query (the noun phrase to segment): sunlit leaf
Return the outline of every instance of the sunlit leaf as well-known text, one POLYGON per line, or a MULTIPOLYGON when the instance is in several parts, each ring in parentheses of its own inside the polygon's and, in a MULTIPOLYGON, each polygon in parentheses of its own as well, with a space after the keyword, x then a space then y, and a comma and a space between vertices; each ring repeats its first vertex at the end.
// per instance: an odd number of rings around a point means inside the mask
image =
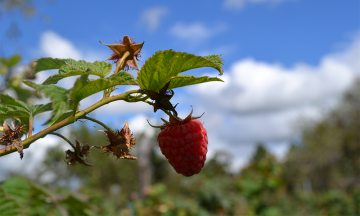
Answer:
POLYGON ((60 80, 69 77, 73 76, 86 74, 91 75, 95 75, 100 77, 103 78, 111 72, 112 66, 110 63, 95 61, 97 62, 91 63, 87 62, 83 60, 77 61, 70 59, 66 59, 65 63, 67 63, 59 68, 59 74, 54 74, 56 75, 51 76, 42 83, 42 84, 46 85, 51 84, 55 84, 60 80))
POLYGON ((158 91, 165 85, 168 79, 177 75, 182 72, 193 69, 204 67, 211 67, 219 71, 222 76, 223 70, 219 61, 220 59, 215 56, 211 56, 203 57, 185 53, 181 52, 176 52, 172 50, 167 50, 165 51, 159 51, 157 52, 145 62, 138 74, 137 81, 143 90, 144 89, 158 91))
POLYGON ((180 74, 170 79, 171 81, 168 89, 172 89, 187 86, 192 85, 209 82, 214 81, 219 81, 223 82, 224 81, 216 77, 203 76, 201 77, 196 77, 188 75, 184 75, 180 74))
POLYGON ((11 105, 23 108, 28 111, 30 112, 30 106, 25 103, 19 100, 17 100, 6 94, 0 93, 0 103, 3 105, 11 105))
POLYGON ((48 58, 41 58, 36 61, 36 65, 33 74, 32 72, 32 76, 41 71, 55 69, 60 69, 60 67, 66 64, 66 59, 48 58))
POLYGON ((83 75, 79 78, 77 79, 73 89, 72 89, 70 93, 70 97, 75 103, 80 101, 85 98, 91 95, 117 85, 137 85, 137 84, 134 79, 129 73, 125 72, 120 72, 118 73, 113 75, 107 78, 98 79, 89 81, 87 77, 89 77, 87 75, 83 75))
POLYGON ((52 121, 60 117, 64 111, 66 111, 70 109, 69 93, 70 91, 61 87, 53 85, 39 85, 34 83, 30 81, 24 81, 25 84, 45 94, 45 96, 50 98, 52 101, 52 107, 53 109, 52 116, 49 121, 52 121))

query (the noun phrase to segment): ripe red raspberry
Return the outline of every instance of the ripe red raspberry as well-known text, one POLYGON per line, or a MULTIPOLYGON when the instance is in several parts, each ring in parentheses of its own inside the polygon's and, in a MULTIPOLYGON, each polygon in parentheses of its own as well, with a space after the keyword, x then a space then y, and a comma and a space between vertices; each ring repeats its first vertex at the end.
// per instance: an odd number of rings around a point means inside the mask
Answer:
POLYGON ((206 159, 207 148, 208 142, 207 133, 201 122, 196 119, 200 117, 191 117, 192 111, 187 118, 183 120, 177 117, 170 115, 170 123, 162 119, 166 125, 160 126, 162 129, 157 138, 162 154, 166 157, 176 172, 185 176, 191 176, 200 172, 206 159))

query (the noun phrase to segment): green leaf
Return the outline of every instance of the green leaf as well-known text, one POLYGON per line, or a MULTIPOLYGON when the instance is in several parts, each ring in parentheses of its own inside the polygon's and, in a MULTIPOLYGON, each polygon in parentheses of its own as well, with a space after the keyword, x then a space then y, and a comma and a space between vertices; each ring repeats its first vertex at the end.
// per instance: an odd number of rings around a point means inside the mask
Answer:
POLYGON ((52 109, 53 104, 51 102, 49 103, 48 103, 44 105, 43 104, 39 105, 35 105, 31 107, 32 109, 32 115, 33 117, 38 114, 44 112, 53 110, 52 109))
POLYGON ((70 91, 61 87, 53 85, 39 85, 34 83, 30 81, 24 81, 25 84, 35 89, 44 93, 46 97, 48 97, 53 101, 52 105, 53 111, 51 119, 48 121, 52 121, 60 117, 64 111, 70 110, 69 93, 70 91))
POLYGON ((19 203, 12 197, 5 192, 5 190, 0 187, 0 215, 9 216, 15 216, 22 215, 21 207, 19 203))
POLYGON ((0 111, 0 121, 2 121, 6 119, 13 118, 11 119, 18 118, 29 118, 29 116, 30 116, 28 112, 23 111, 19 110, 10 110, 6 112, 3 112, 1 108, 0 111))
POLYGON ((132 75, 126 72, 120 72, 116 73, 110 76, 110 79, 115 80, 115 78, 120 78, 126 82, 126 84, 120 84, 123 85, 138 85, 138 84, 135 80, 132 75))
POLYGON ((93 74, 102 77, 104 77, 110 73, 112 69, 112 65, 113 64, 102 61, 96 61, 92 63, 87 62, 83 60, 76 61, 72 59, 67 59, 66 61, 66 65, 60 68, 59 73, 60 74, 65 74, 75 70, 76 71, 80 70, 86 72, 84 71, 89 71, 93 74))
POLYGON ((71 59, 67 59, 66 64, 62 66, 59 70, 59 74, 58 74, 51 76, 42 83, 44 85, 52 84, 56 84, 59 80, 72 76, 87 74, 90 75, 96 75, 102 78, 109 74, 112 68, 112 64, 108 63, 102 61, 102 62, 97 61, 93 63, 90 63, 83 60, 77 61, 71 59))
POLYGON ((143 90, 144 89, 158 91, 165 85, 167 80, 177 75, 182 72, 193 69, 204 67, 210 67, 214 68, 220 72, 220 76, 224 72, 221 66, 218 61, 221 61, 219 57, 211 56, 203 57, 185 53, 181 52, 176 52, 172 50, 167 50, 165 51, 158 51, 151 57, 147 60, 138 74, 137 81, 143 90))
POLYGON ((122 72, 115 74, 107 78, 98 79, 89 81, 87 78, 88 77, 87 75, 83 75, 79 78, 76 81, 74 87, 71 91, 70 93, 70 97, 74 102, 75 103, 79 102, 83 99, 91 95, 117 85, 137 85, 137 84, 134 79, 129 73, 125 72, 122 72))
POLYGON ((50 58, 41 58, 36 61, 36 64, 34 72, 33 71, 32 76, 41 71, 55 69, 60 69, 60 67, 66 64, 66 59, 60 59, 54 58, 56 59, 50 58))
MULTIPOLYGON (((219 56, 221 55, 207 55, 209 56, 204 56, 204 58, 213 62, 219 66, 220 67, 222 67, 223 63, 224 60, 219 56)), ((219 75, 222 75, 223 70, 222 69, 219 75)))
POLYGON ((172 89, 186 86, 198 84, 208 82, 215 81, 219 81, 224 82, 224 81, 216 77, 203 76, 201 77, 196 77, 188 75, 184 75, 180 74, 170 79, 171 81, 168 89, 172 89))
POLYGON ((19 176, 15 176, 6 180, 6 181, 1 184, 1 186, 6 192, 17 200, 21 205, 25 205, 30 197, 31 195, 31 187, 28 181, 24 178, 19 176))
POLYGON ((11 105, 15 106, 20 107, 28 111, 29 113, 30 111, 30 106, 23 102, 19 100, 17 100, 6 94, 0 93, 0 103, 3 105, 11 105))
POLYGON ((12 57, 8 58, 0 58, 0 62, 4 65, 9 68, 10 67, 11 67, 17 64, 21 61, 21 56, 19 55, 13 55, 12 57))

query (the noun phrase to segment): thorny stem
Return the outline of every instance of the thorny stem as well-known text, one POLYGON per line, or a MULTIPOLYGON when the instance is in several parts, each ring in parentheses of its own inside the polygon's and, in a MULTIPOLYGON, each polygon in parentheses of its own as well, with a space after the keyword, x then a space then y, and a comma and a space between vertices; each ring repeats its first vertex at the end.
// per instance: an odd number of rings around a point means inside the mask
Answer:
POLYGON ((51 132, 47 134, 55 135, 63 139, 69 143, 75 151, 76 153, 78 151, 74 145, 65 137, 62 135, 58 133, 52 132, 51 132))
MULTIPOLYGON (((29 147, 32 143, 41 138, 43 138, 48 134, 68 125, 73 123, 84 116, 85 116, 96 109, 111 102, 119 100, 123 100, 129 102, 135 102, 144 101, 146 97, 142 98, 140 97, 144 94, 142 90, 132 90, 121 94, 110 97, 104 98, 91 106, 87 108, 82 111, 78 112, 73 116, 55 124, 51 126, 24 140, 23 139, 23 143, 24 149, 29 147), (136 93, 140 93, 140 95, 135 97, 131 97, 131 94, 135 94, 136 93)), ((17 149, 13 146, 10 147, 12 148, 8 148, 0 149, 0 157, 11 153, 17 151, 17 149)))
POLYGON ((113 131, 103 123, 102 122, 87 116, 83 116, 83 117, 80 118, 82 119, 86 119, 94 122, 99 124, 104 127, 104 128, 110 132, 114 133, 113 132, 113 131))

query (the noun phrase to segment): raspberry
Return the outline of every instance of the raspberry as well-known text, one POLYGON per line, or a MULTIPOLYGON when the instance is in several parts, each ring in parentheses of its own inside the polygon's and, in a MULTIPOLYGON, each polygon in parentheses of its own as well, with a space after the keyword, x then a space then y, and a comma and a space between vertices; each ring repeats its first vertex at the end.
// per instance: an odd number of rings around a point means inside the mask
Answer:
POLYGON ((170 123, 162 119, 165 123, 165 125, 161 126, 162 130, 159 134, 157 140, 162 153, 168 160, 177 173, 187 176, 191 176, 200 172, 206 159, 207 148, 208 142, 207 133, 201 122, 196 119, 200 117, 191 117, 192 111, 185 120, 183 120, 170 114, 170 123))

